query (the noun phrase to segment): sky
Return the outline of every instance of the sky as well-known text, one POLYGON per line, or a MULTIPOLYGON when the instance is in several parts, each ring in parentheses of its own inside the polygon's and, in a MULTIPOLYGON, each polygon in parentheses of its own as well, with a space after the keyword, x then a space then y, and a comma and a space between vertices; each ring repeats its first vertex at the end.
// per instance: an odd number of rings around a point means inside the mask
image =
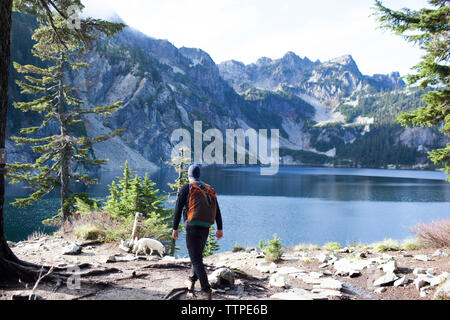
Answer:
MULTIPOLYGON (((177 47, 195 47, 206 51, 216 63, 232 59, 249 64, 264 56, 274 59, 281 58, 286 52, 291 51, 302 57, 307 57, 311 60, 325 61, 346 54, 351 54, 363 74, 371 75, 377 73, 385 74, 398 70, 402 76, 411 72, 410 68, 419 62, 423 51, 389 31, 380 29, 375 17, 371 16, 374 0, 182 0, 84 0, 85 14, 99 18, 104 18, 116 13, 130 26, 154 38, 166 39, 177 47)), ((389 8, 398 9, 405 7, 419 9, 428 6, 426 0, 384 0, 383 4, 389 8)))

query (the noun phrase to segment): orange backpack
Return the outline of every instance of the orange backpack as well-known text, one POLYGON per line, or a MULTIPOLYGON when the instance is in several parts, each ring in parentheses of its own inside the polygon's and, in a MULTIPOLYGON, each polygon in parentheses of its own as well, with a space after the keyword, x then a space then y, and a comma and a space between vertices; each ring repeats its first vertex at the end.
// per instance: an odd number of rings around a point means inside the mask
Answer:
POLYGON ((187 222, 191 224, 201 226, 208 227, 214 224, 215 218, 216 217, 217 203, 216 193, 214 189, 207 184, 202 184, 204 188, 200 185, 194 182, 189 185, 189 192, 187 210, 187 222))

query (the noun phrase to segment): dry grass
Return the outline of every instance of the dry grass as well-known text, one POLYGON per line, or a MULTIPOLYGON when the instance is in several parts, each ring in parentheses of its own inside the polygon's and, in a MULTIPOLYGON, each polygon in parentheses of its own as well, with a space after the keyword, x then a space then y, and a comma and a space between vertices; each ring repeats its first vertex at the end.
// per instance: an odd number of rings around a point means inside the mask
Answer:
POLYGON ((28 241, 32 241, 40 239, 46 236, 48 236, 48 235, 39 230, 40 231, 35 231, 31 234, 28 235, 27 239, 28 241))
POLYGON ((384 239, 383 241, 379 242, 377 242, 371 245, 375 250, 379 252, 390 251, 396 251, 400 250, 400 245, 398 242, 398 241, 391 239, 384 239))
POLYGON ((62 231, 65 233, 71 233, 80 238, 91 240, 102 238, 108 240, 109 231, 121 229, 121 224, 117 220, 112 218, 108 213, 98 212, 94 212, 90 214, 82 214, 78 215, 70 222, 66 222, 60 227, 60 231, 62 231))
POLYGON ((308 243, 301 243, 293 247, 294 251, 303 251, 316 250, 320 250, 320 246, 314 244, 308 243))
POLYGON ((450 246, 450 220, 449 219, 445 220, 441 220, 433 221, 430 223, 419 223, 412 227, 411 230, 417 238, 420 243, 421 244, 426 247, 446 247, 450 246))

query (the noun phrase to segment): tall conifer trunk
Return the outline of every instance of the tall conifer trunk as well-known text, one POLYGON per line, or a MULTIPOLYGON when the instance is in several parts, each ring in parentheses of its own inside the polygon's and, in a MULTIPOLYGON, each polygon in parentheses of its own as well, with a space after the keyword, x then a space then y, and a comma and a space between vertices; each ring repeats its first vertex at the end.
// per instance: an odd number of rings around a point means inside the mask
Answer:
MULTIPOLYGON (((5 150, 6 129, 8 102, 8 83, 10 56, 11 28, 12 23, 11 19, 12 11, 12 0, 2 0, 0 3, 0 84, 0 149, 5 150)), ((4 230, 4 205, 5 183, 5 164, 0 162, 0 279, 6 279, 14 272, 11 267, 13 263, 19 263, 18 259, 13 253, 7 244, 6 237, 4 230)))
POLYGON ((60 192, 61 210, 63 221, 67 221, 70 216, 70 211, 66 201, 69 197, 70 189, 69 190, 70 178, 69 165, 71 152, 68 139, 69 138, 68 131, 68 122, 66 118, 65 102, 64 98, 63 87, 63 79, 65 59, 64 53, 61 54, 60 69, 60 77, 58 85, 59 86, 58 109, 59 119, 61 127, 60 131, 61 137, 61 141, 62 147, 60 151, 60 162, 61 160, 60 179, 61 185, 60 192))

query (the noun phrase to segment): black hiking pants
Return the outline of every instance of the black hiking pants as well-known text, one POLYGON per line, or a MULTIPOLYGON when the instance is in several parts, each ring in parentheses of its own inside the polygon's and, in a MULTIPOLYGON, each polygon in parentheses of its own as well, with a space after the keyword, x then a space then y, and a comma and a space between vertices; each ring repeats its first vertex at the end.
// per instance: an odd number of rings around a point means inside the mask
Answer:
POLYGON ((190 258, 192 266, 189 279, 193 282, 199 280, 201 285, 202 291, 208 292, 211 290, 206 271, 203 262, 203 253, 204 249, 209 233, 209 228, 187 224, 186 227, 186 243, 190 258))

